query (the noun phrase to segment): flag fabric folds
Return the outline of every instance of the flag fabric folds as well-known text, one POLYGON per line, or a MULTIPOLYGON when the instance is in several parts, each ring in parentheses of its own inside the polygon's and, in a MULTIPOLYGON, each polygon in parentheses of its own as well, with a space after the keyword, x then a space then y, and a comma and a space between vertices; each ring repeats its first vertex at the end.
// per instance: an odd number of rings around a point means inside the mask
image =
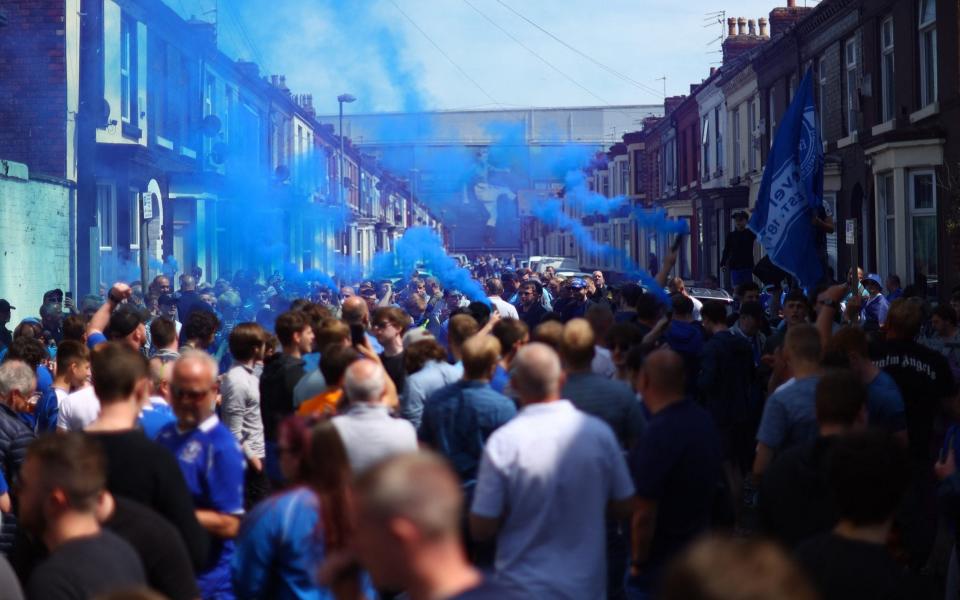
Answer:
POLYGON ((748 226, 758 237, 761 244, 773 263, 797 278, 804 287, 813 286, 823 278, 824 272, 816 242, 817 238, 813 220, 822 204, 823 190, 823 151, 814 102, 813 79, 812 69, 808 69, 777 130, 764 173, 753 213, 748 226))

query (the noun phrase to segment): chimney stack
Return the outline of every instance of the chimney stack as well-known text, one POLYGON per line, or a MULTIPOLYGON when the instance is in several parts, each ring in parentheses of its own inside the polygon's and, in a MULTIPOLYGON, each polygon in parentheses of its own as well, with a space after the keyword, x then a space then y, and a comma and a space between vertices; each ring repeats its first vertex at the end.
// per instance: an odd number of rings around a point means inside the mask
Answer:
POLYGON ((765 17, 761 17, 758 19, 759 31, 759 37, 767 37, 767 20, 765 17))
POLYGON ((751 37, 756 35, 756 25, 755 20, 749 18, 748 23, 748 33, 751 37))
POLYGON ((795 8, 796 6, 796 1, 794 0, 787 0, 787 7, 790 8, 795 8))
POLYGON ((745 35, 746 19, 743 17, 739 17, 737 21, 738 25, 738 31, 737 35, 740 36, 745 35))
POLYGON ((728 37, 732 37, 736 35, 736 31, 737 19, 733 17, 727 18, 728 30, 728 37))
POLYGON ((710 75, 712 78, 716 72, 716 67, 712 66, 710 68, 710 75))

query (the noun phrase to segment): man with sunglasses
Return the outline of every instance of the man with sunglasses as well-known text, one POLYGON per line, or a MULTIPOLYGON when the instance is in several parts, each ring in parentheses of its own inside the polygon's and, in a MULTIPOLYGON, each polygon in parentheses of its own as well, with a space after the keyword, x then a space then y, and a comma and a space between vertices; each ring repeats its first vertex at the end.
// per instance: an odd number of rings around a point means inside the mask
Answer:
POLYGON ((196 518, 211 537, 211 547, 206 568, 197 571, 197 581, 203 598, 233 598, 230 567, 234 551, 234 539, 238 534, 244 503, 244 458, 240 446, 228 428, 220 422, 215 412, 218 389, 218 365, 208 354, 195 350, 184 352, 174 366, 172 384, 172 406, 178 421, 164 428, 156 440, 175 455, 194 501, 196 518))
POLYGON ((405 376, 403 342, 403 334, 411 322, 410 317, 400 309, 395 307, 382 307, 374 310, 372 322, 372 333, 383 347, 383 351, 379 356, 384 368, 398 390, 404 390, 405 376))

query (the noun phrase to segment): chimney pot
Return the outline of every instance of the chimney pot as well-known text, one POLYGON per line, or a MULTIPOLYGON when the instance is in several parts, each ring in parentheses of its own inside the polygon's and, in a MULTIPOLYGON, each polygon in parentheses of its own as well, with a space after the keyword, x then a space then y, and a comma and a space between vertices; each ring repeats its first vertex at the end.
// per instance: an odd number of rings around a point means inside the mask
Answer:
POLYGON ((758 19, 759 31, 759 35, 762 37, 767 37, 767 20, 764 16, 758 19))
POLYGON ((710 69, 710 75, 711 77, 715 75, 717 69, 713 66, 711 66, 710 69))
POLYGON ((728 36, 736 36, 736 31, 737 19, 733 17, 727 18, 728 30, 728 36))
POLYGON ((751 37, 756 35, 756 25, 755 20, 749 18, 748 23, 748 33, 751 37))
POLYGON ((790 8, 795 8, 796 6, 796 0, 787 0, 787 7, 790 8))
POLYGON ((739 17, 737 21, 738 31, 737 36, 741 36, 745 34, 746 20, 744 17, 739 17))

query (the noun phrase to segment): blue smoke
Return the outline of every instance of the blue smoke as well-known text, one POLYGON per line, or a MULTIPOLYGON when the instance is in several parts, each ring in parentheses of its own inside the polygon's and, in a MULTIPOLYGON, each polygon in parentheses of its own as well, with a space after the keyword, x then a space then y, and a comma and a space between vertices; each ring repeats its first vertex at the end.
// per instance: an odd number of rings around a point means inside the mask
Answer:
POLYGON ((384 279, 396 277, 407 277, 416 269, 427 269, 446 289, 457 289, 470 299, 489 303, 480 284, 472 278, 469 271, 459 266, 455 260, 447 255, 441 240, 433 230, 423 227, 415 227, 406 231, 403 237, 398 240, 393 252, 379 254, 374 258, 373 275, 375 279, 384 279))

